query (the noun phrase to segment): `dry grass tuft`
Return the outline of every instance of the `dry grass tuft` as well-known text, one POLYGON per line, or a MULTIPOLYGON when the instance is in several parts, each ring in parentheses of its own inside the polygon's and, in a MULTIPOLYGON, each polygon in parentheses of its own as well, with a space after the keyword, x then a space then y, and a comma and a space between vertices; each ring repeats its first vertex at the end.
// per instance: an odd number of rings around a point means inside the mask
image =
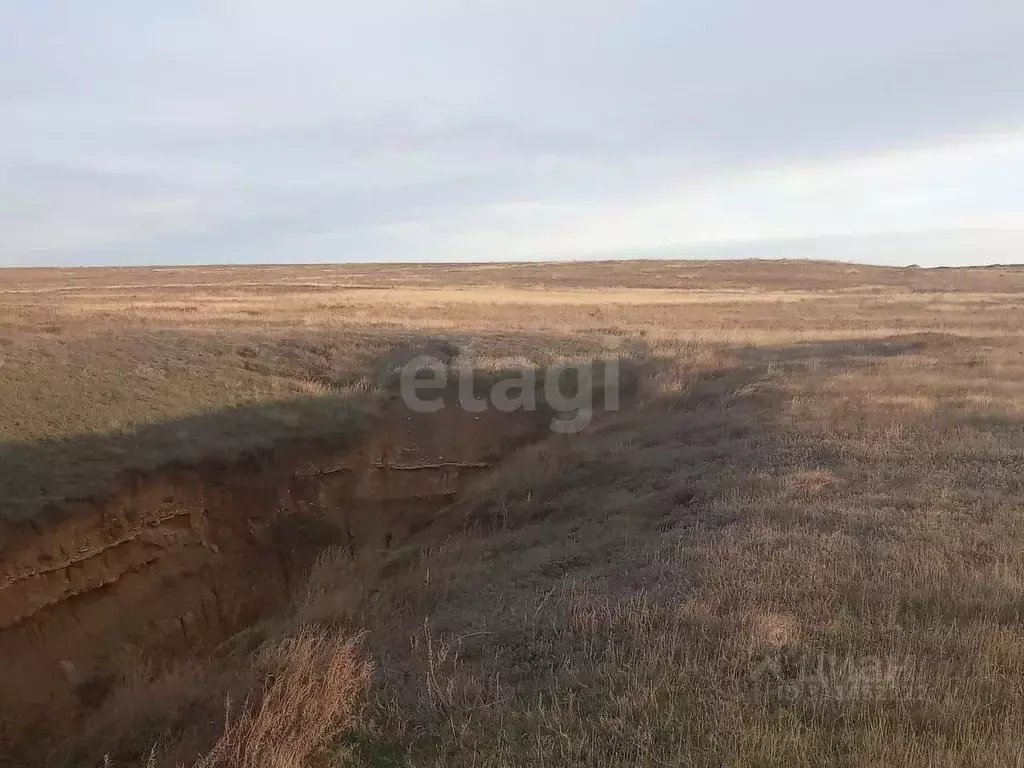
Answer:
POLYGON ((239 714, 233 715, 229 702, 223 733, 212 749, 195 764, 195 768, 303 768, 311 757, 347 726, 354 712, 359 696, 369 683, 373 664, 360 659, 358 651, 360 638, 343 637, 328 630, 305 627, 296 634, 265 650, 258 661, 269 671, 266 686, 258 702, 247 702, 239 714))

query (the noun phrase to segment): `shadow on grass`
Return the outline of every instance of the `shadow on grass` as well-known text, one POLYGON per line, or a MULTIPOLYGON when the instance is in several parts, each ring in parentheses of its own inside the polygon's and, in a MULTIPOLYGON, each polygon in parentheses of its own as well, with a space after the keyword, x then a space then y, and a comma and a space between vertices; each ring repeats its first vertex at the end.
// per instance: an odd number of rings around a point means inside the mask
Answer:
MULTIPOLYGON (((151 424, 130 432, 92 433, 61 440, 0 443, 0 518, 17 519, 27 517, 46 504, 103 493, 121 471, 153 469, 167 464, 190 465, 211 461, 230 461, 250 453, 260 453, 284 442, 298 441, 344 443, 368 428, 382 401, 397 394, 397 372, 402 364, 422 354, 451 365, 458 353, 458 338, 429 340, 410 336, 372 364, 369 374, 370 385, 361 393, 339 394, 331 390, 338 382, 324 376, 325 394, 264 402, 204 412, 174 420, 151 424)), ((720 348, 740 365, 696 374, 680 405, 691 408, 711 388, 724 386, 738 389, 762 377, 766 371, 806 369, 815 371, 869 364, 872 358, 910 353, 921 347, 924 339, 857 339, 760 348, 720 348)), ((627 407, 631 404, 639 379, 668 365, 673 361, 649 356, 648 347, 635 345, 623 350, 626 364, 620 373, 627 407)), ((580 341, 530 335, 512 340, 503 337, 500 347, 507 352, 547 349, 553 357, 590 352, 580 341)), ((475 373, 475 388, 486 392, 495 382, 519 370, 497 369, 475 373)), ((604 373, 595 368, 595 378, 600 382, 604 373)))
MULTIPOLYGON (((826 377, 874 364, 878 359, 919 352, 928 340, 910 339, 849 340, 764 348, 717 348, 723 362, 716 370, 693 370, 679 389, 661 394, 655 404, 684 412, 673 416, 657 411, 636 416, 646 420, 641 431, 628 412, 598 425, 593 434, 571 440, 572 454, 565 463, 540 453, 531 467, 530 454, 497 469, 494 482, 487 480, 454 509, 468 512, 466 519, 495 538, 467 536, 452 549, 459 568, 446 583, 443 549, 432 582, 415 579, 407 594, 347 602, 339 621, 372 628, 383 690, 408 691, 410 680, 423 680, 423 671, 408 656, 408 638, 422 627, 424 614, 451 633, 488 643, 486 653, 466 648, 465 660, 498 668, 509 682, 522 681, 524 690, 545 678, 564 638, 544 635, 536 620, 554 604, 545 597, 567 578, 583 577, 592 588, 622 587, 623 593, 680 581, 667 562, 636 553, 640 533, 699 533, 728 523, 735 512, 719 502, 722 493, 743 478, 759 476, 780 453, 798 469, 811 448, 795 444, 794 435, 772 417, 782 409, 784 394, 768 374, 773 371, 826 377), (767 452, 790 440, 787 452, 767 452), (531 616, 532 630, 523 628, 522 615, 531 616), (487 632, 476 632, 477 622, 491 623, 487 632), (634 534, 632 550, 622 544, 634 534)), ((362 765, 398 765, 406 747, 382 744, 365 735, 352 734, 342 743, 357 753, 362 765)), ((353 591, 400 590, 404 569, 396 567, 394 585, 368 574, 341 574, 353 591)), ((675 361, 636 355, 636 370, 656 376, 667 371, 675 361)), ((423 734, 437 732, 441 725, 416 712, 410 715, 423 734)), ((473 717, 490 718, 490 699, 466 705, 473 717)), ((339 408, 330 398, 311 398, 304 408, 339 408)), ((493 371, 480 381, 484 387, 501 374, 493 371)), ((386 558, 406 557, 407 550, 381 555, 386 558)), ((484 749, 484 745, 467 743, 464 750, 484 749)))
MULTIPOLYGON (((841 654, 860 660, 906 652, 882 622, 848 625, 845 600, 862 581, 879 604, 878 615, 902 617, 908 597, 927 583, 898 556, 903 550, 934 566, 945 552, 922 549, 921 521, 897 514, 881 536, 874 493, 890 498, 897 489, 878 477, 888 456, 846 454, 793 421, 788 408, 792 391, 813 391, 852 371, 867 371, 887 359, 942 349, 944 337, 912 337, 719 350, 719 367, 683 373, 675 386, 650 397, 645 410, 609 419, 578 439, 548 441, 518 453, 468 491, 454 507, 456 521, 468 521, 467 534, 437 548, 415 542, 339 579, 335 589, 346 598, 321 607, 341 625, 370 628, 369 648, 379 663, 370 734, 404 734, 387 752, 412 756, 416 763, 458 765, 535 763, 673 765, 694 754, 693 764, 764 764, 839 762, 881 721, 885 740, 913 725, 905 710, 871 699, 823 702, 821 697, 777 703, 775 681, 759 685, 749 674, 760 660, 791 644, 809 658, 841 654)), ((935 677, 947 676, 953 644, 929 635, 914 619, 905 624, 935 677)), ((964 533, 954 517, 947 521, 946 551, 958 554, 964 533)), ((880 417, 870 435, 883 450, 890 442, 880 417)), ((656 373, 672 375, 671 361, 651 361, 656 373)), ((374 765, 376 740, 371 745, 357 765, 374 765)), ((910 469, 929 483, 920 463, 910 469)), ((998 717, 978 719, 988 728, 998 717)))

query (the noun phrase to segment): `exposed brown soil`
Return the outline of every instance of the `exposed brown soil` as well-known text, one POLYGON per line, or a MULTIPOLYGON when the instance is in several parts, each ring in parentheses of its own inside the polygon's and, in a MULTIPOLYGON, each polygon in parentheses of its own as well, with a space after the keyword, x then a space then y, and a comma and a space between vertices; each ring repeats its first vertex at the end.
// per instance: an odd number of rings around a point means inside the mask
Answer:
POLYGON ((71 721, 101 700, 121 663, 139 655, 161 660, 211 647, 285 603, 294 583, 323 546, 342 544, 355 549, 389 547, 430 528, 436 511, 451 501, 470 476, 488 469, 511 449, 544 435, 552 414, 540 411, 470 413, 452 406, 433 413, 414 413, 395 401, 366 433, 342 442, 291 443, 231 462, 212 462, 125 474, 104 497, 66 501, 33 518, 0 529, 0 747, 42 735, 71 721))

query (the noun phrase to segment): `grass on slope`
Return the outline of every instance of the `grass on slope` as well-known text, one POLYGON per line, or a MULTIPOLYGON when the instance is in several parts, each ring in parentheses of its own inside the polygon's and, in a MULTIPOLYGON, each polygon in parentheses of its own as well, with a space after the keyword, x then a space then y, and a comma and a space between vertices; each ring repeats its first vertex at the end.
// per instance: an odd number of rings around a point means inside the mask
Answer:
POLYGON ((933 335, 732 350, 705 348, 677 358, 654 381, 645 407, 604 421, 587 434, 553 438, 510 459, 445 514, 449 535, 384 553, 326 553, 289 615, 248 632, 204 673, 196 665, 164 675, 135 674, 88 729, 94 749, 111 748, 115 765, 130 765, 157 742, 156 765, 186 761, 216 740, 220 698, 228 690, 264 691, 252 670, 253 649, 271 648, 313 627, 342 639, 366 629, 361 652, 376 665, 371 683, 310 766, 820 766, 1017 766, 1024 720, 1024 627, 1020 595, 1024 584, 1022 493, 1024 357, 1016 344, 933 335))

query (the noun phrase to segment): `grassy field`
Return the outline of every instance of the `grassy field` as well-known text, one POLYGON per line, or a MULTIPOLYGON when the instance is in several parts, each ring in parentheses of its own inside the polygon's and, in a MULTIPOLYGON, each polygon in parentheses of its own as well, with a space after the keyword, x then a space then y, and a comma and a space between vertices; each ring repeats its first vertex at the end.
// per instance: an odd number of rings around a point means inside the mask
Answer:
POLYGON ((557 436, 516 453, 442 512, 439 535, 384 552, 325 552, 287 614, 254 628, 215 657, 167 669, 139 665, 83 727, 90 755, 110 754, 110 765, 185 765, 244 766, 942 766, 1024 765, 1024 476, 1024 268, 921 270, 800 263, 619 262, 614 264, 216 268, 0 272, 1 497, 20 515, 47 499, 94 489, 124 465, 152 465, 333 428, 324 416, 355 397, 374 398, 376 362, 403 347, 442 343, 489 371, 622 354, 650 365, 641 402, 577 435, 557 436), (235 702, 225 729, 222 701, 235 702))

